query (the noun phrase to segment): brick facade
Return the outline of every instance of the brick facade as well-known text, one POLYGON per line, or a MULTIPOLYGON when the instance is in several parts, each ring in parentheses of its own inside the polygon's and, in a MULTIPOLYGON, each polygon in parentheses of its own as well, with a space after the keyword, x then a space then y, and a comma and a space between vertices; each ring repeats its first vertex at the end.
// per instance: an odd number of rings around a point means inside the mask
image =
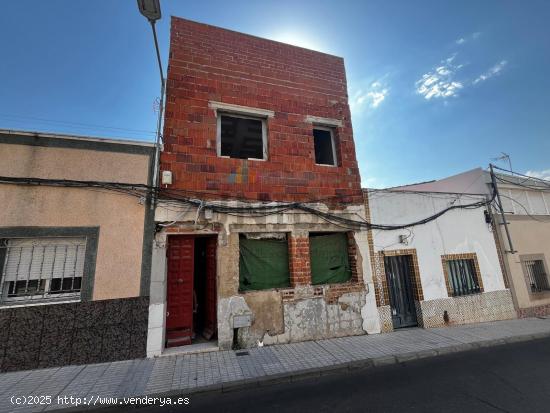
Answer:
POLYGON ((200 192, 203 198, 235 197, 255 200, 304 201, 338 197, 344 202, 362 203, 359 172, 356 159, 343 58, 333 56, 174 17, 172 21, 164 134, 164 150, 161 156, 161 169, 173 172, 173 184, 168 188, 200 192), (271 111, 275 114, 267 119, 267 161, 224 158, 217 156, 216 141, 216 111, 208 107, 210 102, 220 102, 271 111), (342 126, 335 127, 335 145, 338 167, 316 165, 313 142, 313 124, 309 116, 338 120, 342 126))
POLYGON ((311 285, 311 270, 309 248, 309 238, 307 233, 303 236, 290 236, 288 241, 289 251, 289 264, 290 280, 291 286, 307 285, 311 285))

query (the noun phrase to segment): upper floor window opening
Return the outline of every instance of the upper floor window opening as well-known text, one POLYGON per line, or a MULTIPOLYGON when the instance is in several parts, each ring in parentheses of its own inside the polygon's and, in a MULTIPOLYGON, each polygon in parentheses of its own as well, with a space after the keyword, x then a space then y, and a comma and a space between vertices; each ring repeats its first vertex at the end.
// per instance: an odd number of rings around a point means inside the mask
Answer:
POLYGON ((334 137, 334 131, 332 128, 319 126, 314 126, 313 130, 315 158, 315 163, 319 165, 337 166, 337 162, 334 137))
POLYGON ((238 114, 220 113, 217 118, 217 128, 218 156, 242 159, 248 159, 267 160, 267 132, 266 119, 258 117, 247 116, 238 114))

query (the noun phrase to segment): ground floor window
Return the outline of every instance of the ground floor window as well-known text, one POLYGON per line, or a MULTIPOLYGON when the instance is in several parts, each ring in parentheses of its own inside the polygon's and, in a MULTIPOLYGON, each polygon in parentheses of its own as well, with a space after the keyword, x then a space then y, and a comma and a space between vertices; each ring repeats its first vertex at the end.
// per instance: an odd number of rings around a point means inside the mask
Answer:
POLYGON ((550 291, 550 287, 547 273, 542 254, 537 256, 524 256, 520 257, 528 284, 532 293, 550 291))
POLYGON ((448 290, 450 296, 460 296, 478 293, 482 292, 482 288, 481 279, 475 258, 448 258, 443 260, 446 273, 448 290))
POLYGON ((84 269, 86 238, 20 238, 0 240, 0 261, 1 267, 0 302, 19 302, 67 297, 79 297, 81 288, 84 269))
POLYGON ((341 283, 349 281, 353 275, 350 267, 348 247, 348 238, 347 233, 310 233, 309 241, 310 251, 311 276, 313 285, 326 284, 341 283))
POLYGON ((269 235, 261 234, 241 234, 239 241, 239 291, 259 290, 290 287, 290 281, 288 247, 286 233, 269 235))

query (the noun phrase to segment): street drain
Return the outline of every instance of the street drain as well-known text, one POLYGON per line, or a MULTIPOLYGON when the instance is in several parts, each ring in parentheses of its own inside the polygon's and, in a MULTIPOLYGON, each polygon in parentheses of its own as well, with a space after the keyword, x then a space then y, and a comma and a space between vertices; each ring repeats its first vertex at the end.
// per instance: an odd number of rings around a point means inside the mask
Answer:
POLYGON ((242 356, 249 355, 249 352, 247 351, 240 351, 242 352, 238 352, 237 351, 236 356, 242 356))

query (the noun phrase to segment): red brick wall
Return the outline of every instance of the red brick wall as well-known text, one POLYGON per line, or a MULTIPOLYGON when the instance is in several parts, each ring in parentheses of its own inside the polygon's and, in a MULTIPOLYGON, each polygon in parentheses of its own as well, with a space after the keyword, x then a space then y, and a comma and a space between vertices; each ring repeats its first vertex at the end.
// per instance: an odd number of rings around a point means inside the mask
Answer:
POLYGON ((210 193, 215 198, 230 196, 259 200, 304 201, 343 195, 345 201, 361 201, 360 178, 355 154, 343 59, 337 57, 178 18, 172 18, 164 135, 164 151, 161 156, 161 169, 173 171, 174 182, 171 188, 210 193), (276 115, 268 120, 268 161, 231 159, 216 157, 216 119, 214 111, 208 108, 209 100, 270 110, 276 115), (339 167, 316 166, 314 159, 312 125, 304 119, 308 115, 341 120, 344 126, 336 129, 336 144, 339 167))
POLYGON ((291 286, 306 285, 311 285, 311 272, 310 265, 309 242, 308 234, 304 236, 290 236, 288 241, 289 249, 289 264, 290 280, 291 286))

